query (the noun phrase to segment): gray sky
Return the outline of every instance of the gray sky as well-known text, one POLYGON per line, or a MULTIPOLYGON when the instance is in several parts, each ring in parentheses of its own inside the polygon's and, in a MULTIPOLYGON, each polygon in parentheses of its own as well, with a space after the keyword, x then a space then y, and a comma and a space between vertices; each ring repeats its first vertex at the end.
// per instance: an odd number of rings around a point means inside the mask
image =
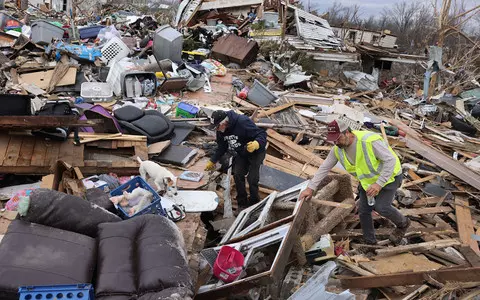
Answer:
MULTIPOLYGON (((403 2, 400 0, 337 0, 345 6, 349 6, 357 4, 361 6, 361 17, 368 17, 372 15, 376 16, 381 14, 383 8, 387 8, 391 6, 396 3, 403 2)), ((320 13, 324 12, 331 6, 332 6, 335 0, 305 0, 301 0, 304 5, 306 10, 308 8, 307 3, 310 1, 310 5, 312 10, 316 10, 320 13)), ((480 0, 465 0, 466 6, 468 8, 472 8, 476 5, 480 5, 480 0)), ((407 2, 417 2, 422 0, 407 0, 407 2)), ((426 2, 431 4, 431 1, 426 2)))

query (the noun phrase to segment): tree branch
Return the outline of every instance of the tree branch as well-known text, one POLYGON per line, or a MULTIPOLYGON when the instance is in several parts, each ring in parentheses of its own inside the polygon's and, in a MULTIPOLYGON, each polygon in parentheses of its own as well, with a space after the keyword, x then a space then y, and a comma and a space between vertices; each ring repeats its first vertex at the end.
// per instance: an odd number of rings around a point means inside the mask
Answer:
POLYGON ((460 18, 469 13, 475 10, 480 9, 480 5, 479 5, 475 7, 462 13, 458 15, 453 17, 452 20, 460 18))

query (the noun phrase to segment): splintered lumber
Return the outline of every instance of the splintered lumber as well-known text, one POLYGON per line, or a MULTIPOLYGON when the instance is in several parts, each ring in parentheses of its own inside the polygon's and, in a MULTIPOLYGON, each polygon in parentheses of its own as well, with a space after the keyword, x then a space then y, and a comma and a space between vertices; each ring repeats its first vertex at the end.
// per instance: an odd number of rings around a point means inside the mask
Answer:
MULTIPOLYGON (((442 227, 421 228, 417 227, 412 227, 412 226, 408 228, 407 233, 414 234, 422 235, 427 234, 433 234, 452 235, 457 234, 455 230, 442 227)), ((344 238, 351 238, 360 237, 364 235, 361 229, 345 229, 331 234, 332 238, 336 240, 344 238)), ((390 235, 393 229, 390 228, 379 228, 375 230, 376 237, 380 237, 382 236, 386 237, 390 235)))
POLYGON ((470 209, 468 209, 468 199, 457 195, 455 198, 455 204, 456 219, 459 235, 460 240, 463 244, 471 247, 477 254, 480 253, 479 247, 477 241, 471 238, 472 234, 475 234, 470 209))
POLYGON ((338 208, 334 208, 328 215, 319 222, 318 222, 314 228, 309 228, 306 234, 301 237, 302 244, 305 250, 307 250, 311 248, 315 242, 319 240, 321 236, 328 233, 340 223, 341 223, 346 216, 350 214, 353 209, 355 202, 354 198, 347 198, 342 202, 342 205, 351 205, 352 207, 348 209, 342 207, 338 208))
POLYGON ((428 197, 426 198, 422 198, 417 200, 413 203, 413 207, 415 208, 431 206, 436 206, 439 202, 441 198, 439 197, 428 197))
POLYGON ((257 114, 257 118, 261 118, 264 117, 269 116, 276 113, 293 106, 294 104, 295 106, 295 102, 289 102, 291 103, 286 103, 282 105, 272 108, 266 111, 262 111, 257 114))
POLYGON ((429 180, 435 179, 437 175, 430 175, 423 178, 409 182, 403 185, 402 184, 402 188, 405 188, 413 186, 421 183, 431 181, 429 180))
POLYGON ((93 127, 98 126, 103 124, 104 120, 79 120, 77 116, 2 116, 0 119, 0 128, 24 128, 29 129, 55 127, 93 127))
POLYGON ((251 108, 257 108, 259 107, 255 105, 242 99, 235 96, 233 96, 233 102, 234 102, 244 107, 251 108))
POLYGON ((407 209, 400 209, 400 211, 404 216, 421 215, 433 214, 442 213, 448 213, 454 210, 450 207, 442 206, 439 207, 427 207, 423 208, 407 209))
POLYGON ((452 246, 456 246, 461 245, 461 242, 456 239, 446 239, 444 240, 440 240, 422 243, 392 247, 381 249, 376 250, 377 255, 382 256, 388 256, 410 251, 421 251, 444 248, 452 246))
POLYGON ((383 275, 341 278, 340 280, 342 288, 359 288, 363 289, 372 288, 390 287, 395 286, 418 285, 422 284, 425 280, 425 276, 429 276, 442 283, 446 283, 447 281, 456 282, 477 282, 480 277, 480 267, 470 268, 458 268, 453 268, 422 272, 412 272, 395 274, 383 275))
MULTIPOLYGON (((270 142, 289 155, 293 158, 299 161, 319 167, 324 161, 323 159, 311 152, 296 144, 292 141, 271 129, 267 129, 268 141, 270 142)), ((347 174, 347 172, 336 168, 331 170, 336 173, 343 174, 347 174)))
POLYGON ((404 272, 415 272, 428 271, 440 269, 442 265, 431 261, 423 255, 416 255, 409 253, 403 253, 398 255, 387 257, 382 257, 378 258, 374 261, 360 262, 360 266, 376 275, 392 274, 404 272))
POLYGON ((104 136, 99 136, 90 138, 86 138, 80 141, 80 144, 88 143, 102 140, 106 140, 121 137, 122 135, 122 133, 115 133, 117 134, 113 134, 104 136))
POLYGON ((464 165, 441 153, 437 150, 427 145, 421 141, 411 138, 407 137, 407 147, 413 150, 417 153, 421 155, 425 158, 431 161, 449 173, 454 175, 478 190, 480 190, 480 176, 470 169, 464 165))
POLYGON ((321 206, 321 205, 326 206, 342 208, 347 209, 351 209, 353 205, 349 204, 345 204, 337 202, 322 200, 312 199, 311 201, 313 204, 321 206))

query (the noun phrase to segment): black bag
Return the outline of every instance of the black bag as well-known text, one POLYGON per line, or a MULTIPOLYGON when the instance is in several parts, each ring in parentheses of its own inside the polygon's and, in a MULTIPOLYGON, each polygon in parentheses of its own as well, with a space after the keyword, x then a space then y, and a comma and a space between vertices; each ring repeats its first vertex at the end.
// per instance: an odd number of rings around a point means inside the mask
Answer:
MULTIPOLYGON (((37 116, 72 116, 79 115, 77 109, 72 109, 68 101, 57 101, 53 102, 48 102, 38 111, 36 113, 37 116)), ((40 130, 36 130, 32 131, 32 135, 40 136, 54 140, 65 141, 73 129, 66 127, 58 127, 56 128, 45 128, 40 130)))

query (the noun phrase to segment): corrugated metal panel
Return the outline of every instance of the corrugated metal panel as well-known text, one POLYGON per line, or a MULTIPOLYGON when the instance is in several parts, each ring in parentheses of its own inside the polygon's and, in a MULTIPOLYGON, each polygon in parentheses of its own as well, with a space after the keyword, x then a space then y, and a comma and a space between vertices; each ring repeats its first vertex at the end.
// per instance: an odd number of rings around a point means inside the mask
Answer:
POLYGON ((314 43, 316 45, 314 46, 330 48, 341 47, 341 42, 335 35, 332 29, 327 21, 321 18, 294 7, 295 11, 295 15, 297 26, 297 31, 300 37, 306 40, 310 43, 314 43))
POLYGON ((235 1, 229 0, 217 0, 215 1, 203 2, 203 3, 200 8, 200 11, 208 10, 213 9, 218 9, 234 7, 248 6, 255 5, 259 5, 263 3, 263 0, 239 0, 235 1))

